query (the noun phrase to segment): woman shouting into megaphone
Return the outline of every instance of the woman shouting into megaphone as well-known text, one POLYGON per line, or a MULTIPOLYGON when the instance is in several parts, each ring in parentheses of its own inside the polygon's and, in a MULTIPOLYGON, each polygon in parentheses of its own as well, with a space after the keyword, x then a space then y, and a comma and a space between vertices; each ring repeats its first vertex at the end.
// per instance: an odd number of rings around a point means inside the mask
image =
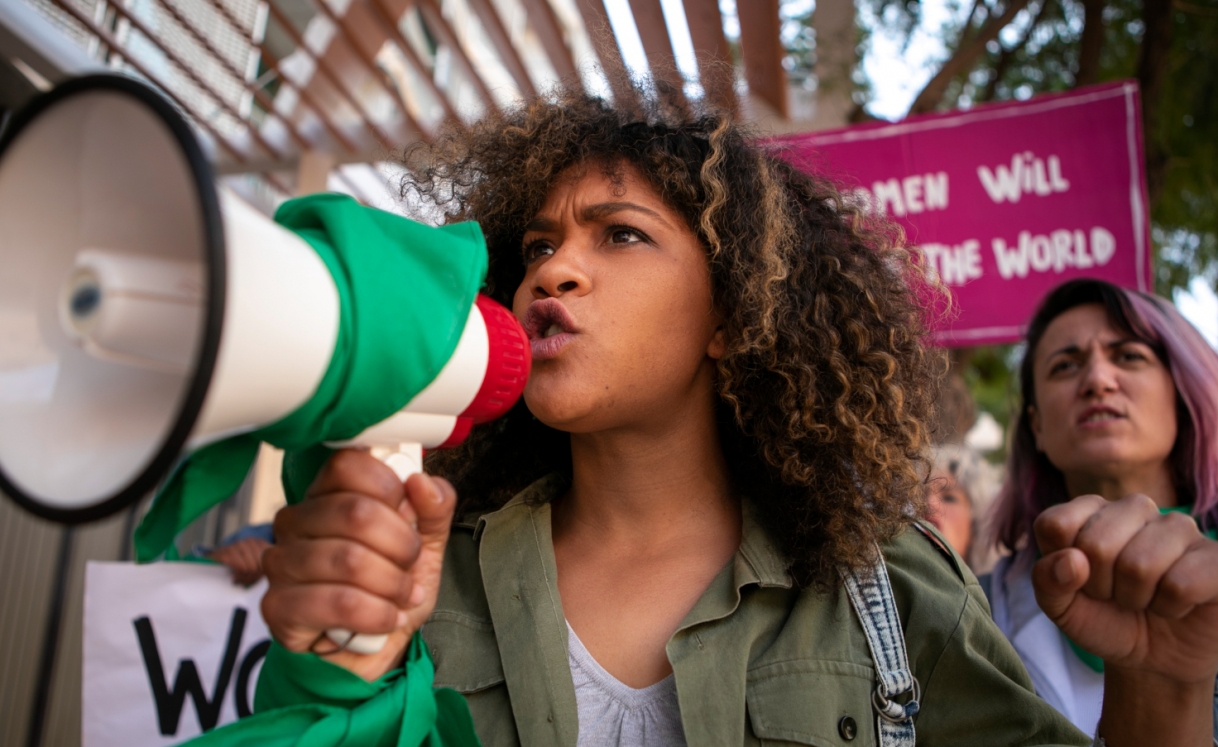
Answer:
MULTIPOLYGON (((1121 543, 1150 556, 1116 598, 1087 579, 1112 576, 1112 558, 1073 544, 1102 507, 1073 501, 1044 518, 1043 571, 1034 575, 1041 603, 1073 611, 1072 639, 1086 649, 1119 628, 1137 643, 1110 662, 1098 735, 1083 735, 1035 694, 1018 657, 991 621, 986 601, 969 570, 921 520, 930 414, 942 358, 928 346, 928 311, 938 298, 893 230, 819 178, 800 173, 754 143, 730 119, 661 105, 653 91, 631 112, 576 93, 557 94, 441 137, 411 158, 405 190, 454 217, 480 222, 491 254, 487 292, 512 308, 530 335, 535 364, 523 402, 503 420, 477 428, 463 447, 432 457, 429 476, 399 482, 388 468, 363 452, 339 452, 319 474, 306 501, 281 511, 264 565, 271 583, 262 610, 280 646, 268 657, 256 704, 260 712, 344 714, 331 743, 397 743, 406 717, 380 700, 388 687, 408 706, 430 697, 432 664, 441 720, 428 739, 456 741, 466 710, 485 745, 861 744, 994 745, 1210 745, 1214 678, 1218 670, 1218 546, 1182 523, 1154 529, 1161 541, 1147 543, 1137 516, 1103 514, 1121 543), (393 635, 380 655, 337 650, 322 634, 332 627, 393 635)), ((300 726, 302 743, 321 744, 317 728, 300 726)))

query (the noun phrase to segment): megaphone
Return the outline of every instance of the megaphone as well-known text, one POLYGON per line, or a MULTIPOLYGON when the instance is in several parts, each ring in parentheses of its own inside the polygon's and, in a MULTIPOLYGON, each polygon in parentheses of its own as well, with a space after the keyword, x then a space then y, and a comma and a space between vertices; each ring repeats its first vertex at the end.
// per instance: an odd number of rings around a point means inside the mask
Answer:
MULTIPOLYGON (((164 481, 182 453, 284 420, 315 395, 332 369, 345 326, 367 324, 372 314, 391 318, 402 309, 362 307, 360 319, 351 319, 348 281, 318 249, 315 233, 288 230, 216 184, 202 149, 184 118, 158 92, 123 76, 99 75, 73 80, 42 96, 14 116, 0 137, 0 489, 37 516, 69 524, 102 518, 129 506, 164 481)), ((340 441, 370 447, 402 476, 421 469, 422 449, 451 446, 463 440, 472 425, 504 414, 519 398, 531 367, 528 338, 510 311, 478 293, 485 270, 485 248, 475 224, 437 229, 409 223, 425 240, 450 242, 467 253, 450 257, 434 250, 431 276, 392 279, 413 289, 443 288, 437 335, 444 339, 428 346, 419 392, 395 412, 340 441)), ((371 217, 379 225, 406 219, 381 213, 371 217)), ((389 251, 410 254, 412 246, 389 247, 389 251)))

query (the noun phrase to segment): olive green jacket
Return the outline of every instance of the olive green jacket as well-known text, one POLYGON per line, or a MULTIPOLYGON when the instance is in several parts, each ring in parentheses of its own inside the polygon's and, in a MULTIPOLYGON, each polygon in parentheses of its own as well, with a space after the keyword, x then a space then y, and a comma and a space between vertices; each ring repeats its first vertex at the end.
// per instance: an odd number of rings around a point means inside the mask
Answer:
MULTIPOLYGON (((864 633, 846 595, 794 589, 782 556, 746 509, 740 550, 708 587, 665 647, 674 672, 684 730, 689 746, 801 744, 822 746, 875 745, 875 717, 870 703, 875 676, 864 633), (855 721, 858 736, 847 742, 838 726, 847 715, 855 721)), ((501 509, 453 527, 437 608, 422 631, 436 664, 435 686, 454 688, 465 695, 484 746, 575 747, 578 731, 576 699, 567 656, 567 630, 558 590, 548 501, 565 491, 565 481, 555 475, 536 482, 501 509)), ((918 743, 940 747, 993 747, 1021 745, 1089 745, 1091 741, 1036 695, 1018 657, 991 620, 988 605, 976 579, 956 556, 946 553, 916 531, 907 531, 882 547, 904 630, 913 673, 921 685, 921 710, 915 721, 918 743)))

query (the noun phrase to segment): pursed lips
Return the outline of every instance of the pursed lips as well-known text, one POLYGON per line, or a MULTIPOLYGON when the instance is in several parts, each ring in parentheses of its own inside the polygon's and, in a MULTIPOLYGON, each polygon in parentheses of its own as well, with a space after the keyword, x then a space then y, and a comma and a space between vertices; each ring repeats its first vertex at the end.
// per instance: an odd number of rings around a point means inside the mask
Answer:
POLYGON ((580 332, 571 314, 561 302, 554 298, 534 300, 527 308, 523 325, 529 337, 534 361, 542 361, 554 358, 580 332))

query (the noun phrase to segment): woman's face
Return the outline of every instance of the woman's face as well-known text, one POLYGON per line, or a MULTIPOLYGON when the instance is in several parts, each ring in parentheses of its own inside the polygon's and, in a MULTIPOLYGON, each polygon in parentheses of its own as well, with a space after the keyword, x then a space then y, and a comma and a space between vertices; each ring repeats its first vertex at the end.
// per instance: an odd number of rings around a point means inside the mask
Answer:
POLYGON ((1176 391, 1169 371, 1149 346, 1112 326, 1103 305, 1089 304, 1066 311, 1049 324, 1033 355, 1033 375, 1036 406, 1029 406, 1030 422, 1038 447, 1066 477, 1068 482, 1115 479, 1144 470, 1161 469, 1171 452, 1177 436, 1176 391))
POLYGON ((599 164, 584 164, 561 174, 522 240, 526 274, 514 297, 513 309, 528 331, 533 346, 533 370, 524 395, 531 412, 548 426, 575 433, 635 426, 679 416, 692 400, 704 405, 713 395, 714 359, 722 355, 722 337, 712 305, 709 269, 704 248, 680 215, 673 211, 630 164, 619 165, 619 179, 610 179, 599 164))
POLYGON ((971 503, 968 495, 953 476, 944 472, 935 472, 930 479, 930 492, 928 498, 928 521, 938 529, 958 553, 963 555, 967 553, 972 540, 973 515, 971 503))

